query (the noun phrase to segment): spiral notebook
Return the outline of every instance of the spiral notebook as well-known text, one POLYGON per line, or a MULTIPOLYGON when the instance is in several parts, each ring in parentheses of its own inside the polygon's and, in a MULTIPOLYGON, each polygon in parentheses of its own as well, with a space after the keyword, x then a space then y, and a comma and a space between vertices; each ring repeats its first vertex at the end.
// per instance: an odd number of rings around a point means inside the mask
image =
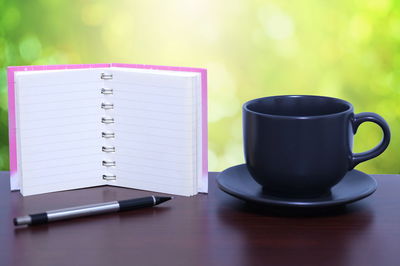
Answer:
POLYGON ((20 190, 23 196, 59 191, 105 185, 117 186, 171 194, 190 196, 202 192, 207 192, 207 78, 205 69, 192 68, 125 64, 96 64, 92 65, 22 66, 8 68, 10 158, 11 190, 20 190))

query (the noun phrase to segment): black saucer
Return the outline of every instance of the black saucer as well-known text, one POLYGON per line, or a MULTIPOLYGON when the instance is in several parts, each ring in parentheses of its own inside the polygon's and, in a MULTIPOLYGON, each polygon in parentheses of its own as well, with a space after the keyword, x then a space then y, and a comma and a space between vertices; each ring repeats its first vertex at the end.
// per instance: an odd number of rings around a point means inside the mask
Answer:
POLYGON ((288 198, 264 194, 260 185, 254 181, 247 169, 246 165, 242 164, 226 169, 217 176, 217 182, 220 189, 225 192, 233 196, 251 203, 261 204, 268 206, 291 207, 314 208, 338 206, 347 204, 364 198, 372 194, 377 189, 377 184, 374 178, 360 171, 354 170, 349 171, 345 176, 338 184, 331 188, 331 194, 313 198, 288 198))

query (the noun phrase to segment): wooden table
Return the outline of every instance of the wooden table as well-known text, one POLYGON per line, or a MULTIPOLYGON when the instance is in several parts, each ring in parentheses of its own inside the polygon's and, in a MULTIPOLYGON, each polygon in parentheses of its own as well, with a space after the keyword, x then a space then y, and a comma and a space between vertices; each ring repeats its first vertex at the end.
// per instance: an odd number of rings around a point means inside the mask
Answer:
POLYGON ((374 175, 378 182, 378 190, 370 197, 333 212, 321 213, 317 215, 293 216, 266 210, 255 211, 252 207, 220 191, 216 186, 215 179, 216 173, 210 173, 210 191, 208 195, 199 195, 192 197, 178 197, 157 207, 128 212, 56 222, 51 224, 32 227, 14 228, 12 221, 13 217, 52 209, 145 196, 151 193, 129 189, 110 187, 101 187, 23 197, 17 192, 9 192, 8 172, 1 172, 0 177, 0 265, 97 265, 115 266, 120 265, 219 265, 308 265, 361 265, 400 265, 400 175, 374 175))

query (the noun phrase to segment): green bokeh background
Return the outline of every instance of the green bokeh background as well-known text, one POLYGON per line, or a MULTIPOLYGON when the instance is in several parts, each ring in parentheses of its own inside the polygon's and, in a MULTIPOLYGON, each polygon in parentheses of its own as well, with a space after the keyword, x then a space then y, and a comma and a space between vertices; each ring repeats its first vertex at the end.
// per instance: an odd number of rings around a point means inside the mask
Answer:
MULTIPOLYGON (((357 112, 369 111, 378 113, 386 119, 392 129, 392 141, 387 151, 379 157, 360 165, 358 169, 371 173, 400 173, 399 155, 400 77, 400 0, 340 0, 332 1, 310 0, 277 0, 263 1, 238 0, 222 1, 202 0, 134 1, 42 0, 38 1, 0 0, 0 170, 8 170, 7 100, 6 67, 13 65, 99 63, 111 62, 203 67, 209 70, 209 169, 215 171, 243 162, 241 119, 241 104, 252 98, 281 94, 313 94, 340 97, 353 103, 357 112)), ((355 138, 355 151, 360 152, 371 148, 379 142, 382 135, 378 127, 367 122, 360 129, 355 138)))

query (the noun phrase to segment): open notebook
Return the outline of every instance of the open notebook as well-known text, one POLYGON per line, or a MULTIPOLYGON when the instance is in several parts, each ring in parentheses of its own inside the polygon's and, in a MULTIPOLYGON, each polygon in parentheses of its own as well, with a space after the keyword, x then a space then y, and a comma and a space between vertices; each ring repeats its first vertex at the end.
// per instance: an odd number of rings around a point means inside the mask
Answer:
POLYGON ((8 67, 11 190, 19 189, 24 196, 28 195, 103 185, 111 185, 188 196, 207 191, 207 134, 206 69, 139 65, 117 64, 97 64, 91 65, 8 67))

